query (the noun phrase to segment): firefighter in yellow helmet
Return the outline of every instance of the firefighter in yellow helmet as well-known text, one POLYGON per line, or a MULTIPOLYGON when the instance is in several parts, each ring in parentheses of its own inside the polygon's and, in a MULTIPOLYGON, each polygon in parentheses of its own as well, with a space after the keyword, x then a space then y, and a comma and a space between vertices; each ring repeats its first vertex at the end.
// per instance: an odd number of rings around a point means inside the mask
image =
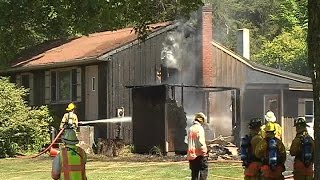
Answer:
POLYGON ((260 141, 256 147, 255 152, 256 157, 262 160, 261 175, 263 180, 280 180, 284 179, 284 177, 281 173, 285 171, 285 167, 284 164, 286 160, 286 152, 285 147, 281 140, 275 137, 275 131, 276 129, 274 124, 272 123, 268 123, 265 128, 266 133, 266 137, 262 140, 260 141))
POLYGON ((260 178, 260 170, 262 163, 261 164, 261 159, 257 158, 254 153, 257 145, 263 138, 261 136, 259 132, 262 124, 262 119, 260 118, 255 118, 251 119, 249 124, 250 134, 243 137, 241 142, 240 151, 241 160, 243 161, 243 165, 245 169, 244 173, 245 177, 244 179, 247 180, 256 180, 260 178))
POLYGON ((52 171, 51 175, 54 180, 62 179, 75 180, 84 180, 88 179, 86 177, 85 166, 87 158, 85 151, 81 148, 75 145, 79 143, 79 141, 74 130, 70 129, 66 129, 63 134, 62 141, 64 144, 57 156, 54 158, 52 166, 52 171))
POLYGON ((191 170, 191 172, 192 180, 206 180, 208 175, 208 160, 207 147, 205 141, 205 134, 204 129, 202 125, 206 120, 206 116, 201 112, 195 114, 195 116, 193 124, 189 129, 188 134, 188 148, 187 157, 189 161, 189 166, 191 170))
POLYGON ((282 127, 276 122, 276 118, 275 114, 271 111, 268 111, 265 115, 266 124, 262 126, 261 127, 261 134, 264 139, 266 137, 266 133, 265 129, 268 124, 274 124, 275 130, 275 137, 281 140, 282 138, 282 127))
POLYGON ((312 180, 313 178, 313 170, 314 154, 314 150, 315 146, 313 138, 308 134, 307 129, 308 126, 306 122, 305 118, 300 117, 300 118, 295 119, 294 125, 296 128, 296 136, 292 142, 290 149, 290 155, 295 156, 294 165, 294 179, 299 180, 312 180))
POLYGON ((65 128, 70 128, 76 130, 77 130, 78 126, 78 118, 75 112, 75 109, 76 107, 74 103, 70 103, 66 109, 67 112, 64 115, 60 124, 60 129, 65 128))

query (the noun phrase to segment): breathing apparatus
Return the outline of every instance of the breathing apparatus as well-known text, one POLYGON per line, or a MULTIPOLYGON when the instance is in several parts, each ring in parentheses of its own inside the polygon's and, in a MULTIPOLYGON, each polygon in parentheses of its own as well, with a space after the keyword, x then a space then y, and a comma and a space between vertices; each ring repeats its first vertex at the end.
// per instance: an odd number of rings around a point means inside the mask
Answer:
POLYGON ((278 156, 277 143, 276 138, 272 138, 268 140, 269 155, 268 159, 268 163, 271 168, 271 169, 275 169, 278 164, 278 156))
POLYGON ((313 157, 312 152, 312 137, 308 135, 304 136, 303 135, 301 141, 302 147, 302 151, 301 158, 302 156, 302 161, 305 165, 306 166, 310 166, 312 162, 313 157))
POLYGON ((243 162, 242 165, 246 167, 252 162, 252 152, 251 141, 252 137, 248 135, 247 135, 243 137, 241 142, 240 151, 240 157, 243 162))

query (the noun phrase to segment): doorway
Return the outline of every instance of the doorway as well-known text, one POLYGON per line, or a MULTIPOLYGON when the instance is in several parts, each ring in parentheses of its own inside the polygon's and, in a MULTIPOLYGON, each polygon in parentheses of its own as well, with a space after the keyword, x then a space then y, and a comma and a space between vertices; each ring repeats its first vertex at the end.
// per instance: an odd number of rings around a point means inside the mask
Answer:
POLYGON ((85 73, 86 90, 85 107, 85 116, 86 120, 97 120, 98 118, 98 73, 98 66, 96 65, 92 65, 94 66, 86 66, 85 73))

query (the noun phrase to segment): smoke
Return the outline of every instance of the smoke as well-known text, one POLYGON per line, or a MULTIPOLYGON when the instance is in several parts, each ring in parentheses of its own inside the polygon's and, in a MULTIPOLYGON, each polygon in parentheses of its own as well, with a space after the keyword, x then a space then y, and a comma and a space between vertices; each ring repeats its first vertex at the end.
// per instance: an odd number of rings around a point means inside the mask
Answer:
POLYGON ((181 59, 182 50, 180 47, 181 41, 181 34, 179 34, 176 32, 170 32, 163 43, 163 48, 161 52, 161 58, 163 66, 168 68, 172 68, 176 69, 181 70, 181 63, 179 63, 180 58, 181 59))
POLYGON ((197 47, 199 47, 198 40, 200 37, 200 31, 197 29, 198 25, 198 13, 193 13, 189 20, 182 19, 175 22, 177 26, 174 31, 168 32, 167 36, 162 44, 161 59, 163 67, 173 69, 179 71, 178 76, 180 77, 172 77, 177 75, 172 73, 170 79, 175 79, 174 83, 179 84, 183 83, 186 84, 195 84, 194 76, 190 79, 188 75, 190 73, 194 74, 195 68, 199 63, 200 59, 198 55, 199 53, 197 47))

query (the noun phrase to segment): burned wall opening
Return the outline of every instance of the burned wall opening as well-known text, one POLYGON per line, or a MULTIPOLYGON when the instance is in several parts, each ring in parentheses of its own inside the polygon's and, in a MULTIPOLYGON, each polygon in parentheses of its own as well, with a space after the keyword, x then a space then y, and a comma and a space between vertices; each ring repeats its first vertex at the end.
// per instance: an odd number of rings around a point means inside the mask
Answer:
MULTIPOLYGON (((185 154, 187 149, 187 129, 192 125, 194 113, 202 111, 207 115, 209 120, 212 114, 210 104, 208 100, 209 93, 214 93, 222 91, 228 91, 232 89, 227 87, 206 89, 208 87, 204 87, 181 85, 172 85, 166 84, 164 85, 142 86, 136 86, 132 87, 133 109, 132 121, 133 129, 133 144, 137 153, 149 153, 152 148, 156 147, 160 149, 162 153, 174 152, 177 154, 185 154), (179 89, 180 93, 176 94, 179 89), (197 96, 197 99, 192 98, 197 96)), ((209 141, 213 138, 214 130, 208 125, 204 127, 209 141)))

